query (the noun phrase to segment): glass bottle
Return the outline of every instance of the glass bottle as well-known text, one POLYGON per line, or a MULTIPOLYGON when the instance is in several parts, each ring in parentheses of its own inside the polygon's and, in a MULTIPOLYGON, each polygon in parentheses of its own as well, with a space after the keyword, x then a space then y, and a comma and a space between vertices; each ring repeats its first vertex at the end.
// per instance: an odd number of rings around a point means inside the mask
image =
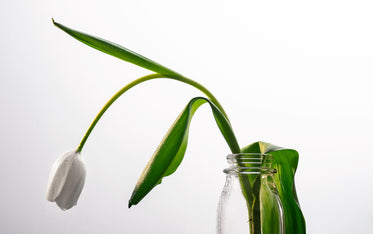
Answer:
POLYGON ((218 207, 217 218, 217 234, 284 234, 283 210, 273 178, 273 174, 277 171, 271 168, 273 156, 268 154, 242 154, 231 154, 227 156, 229 167, 223 170, 226 175, 226 182, 222 191, 218 207))

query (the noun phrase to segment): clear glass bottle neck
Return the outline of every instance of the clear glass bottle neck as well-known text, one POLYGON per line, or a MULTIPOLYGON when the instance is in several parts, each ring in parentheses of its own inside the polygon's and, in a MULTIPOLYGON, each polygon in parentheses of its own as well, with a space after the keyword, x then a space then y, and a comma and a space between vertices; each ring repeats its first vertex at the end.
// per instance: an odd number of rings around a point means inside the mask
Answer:
POLYGON ((226 182, 221 195, 218 208, 217 225, 217 234, 239 234, 243 233, 258 234, 283 234, 284 227, 283 216, 283 209, 274 180, 275 169, 271 168, 273 159, 273 156, 269 154, 258 154, 253 153, 247 154, 239 153, 241 154, 232 154, 227 156, 229 167, 223 170, 227 174, 226 182))
POLYGON ((270 168, 273 160, 273 156, 269 154, 253 153, 240 153, 236 154, 230 154, 226 157, 229 164, 228 168, 224 169, 224 173, 232 175, 245 174, 266 174, 270 175, 276 173, 276 169, 270 168))

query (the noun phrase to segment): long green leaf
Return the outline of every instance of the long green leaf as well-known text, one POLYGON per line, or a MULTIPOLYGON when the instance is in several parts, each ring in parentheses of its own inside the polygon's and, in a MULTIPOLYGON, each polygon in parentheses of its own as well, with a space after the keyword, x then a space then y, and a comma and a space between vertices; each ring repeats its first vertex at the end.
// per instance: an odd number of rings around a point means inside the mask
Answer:
POLYGON ((152 60, 145 57, 122 46, 104 39, 94 36, 72 29, 61 24, 56 22, 52 18, 53 24, 74 38, 91 47, 108 54, 123 60, 137 65, 149 70, 156 72, 165 76, 177 78, 178 77, 183 77, 180 74, 152 60))
POLYGON ((166 78, 174 79, 188 84, 200 90, 222 111, 224 115, 228 118, 226 113, 221 105, 211 92, 202 85, 195 81, 183 76, 180 74, 160 64, 126 48, 122 46, 104 39, 87 34, 67 27, 61 24, 56 22, 52 19, 54 25, 64 31, 71 36, 76 39, 91 47, 108 54, 123 60, 134 64, 139 66, 150 70, 162 75, 166 78))
POLYGON ((163 177, 170 175, 176 171, 184 156, 188 140, 188 135, 190 123, 195 112, 202 104, 209 103, 213 113, 216 122, 222 134, 233 153, 238 153, 240 149, 229 122, 222 113, 208 98, 198 97, 192 99, 171 127, 165 136, 142 173, 136 185, 130 200, 129 203, 129 207, 138 204, 157 184, 161 183, 163 177))
POLYGON ((285 229, 285 233, 296 234, 302 234, 306 233, 305 224, 305 220, 301 210, 299 204, 296 193, 294 179, 295 174, 297 167, 299 156, 297 151, 290 149, 286 149, 267 143, 261 142, 257 142, 252 144, 241 149, 241 153, 269 153, 273 155, 273 160, 272 167, 278 171, 274 176, 275 183, 283 206, 284 211, 285 229))

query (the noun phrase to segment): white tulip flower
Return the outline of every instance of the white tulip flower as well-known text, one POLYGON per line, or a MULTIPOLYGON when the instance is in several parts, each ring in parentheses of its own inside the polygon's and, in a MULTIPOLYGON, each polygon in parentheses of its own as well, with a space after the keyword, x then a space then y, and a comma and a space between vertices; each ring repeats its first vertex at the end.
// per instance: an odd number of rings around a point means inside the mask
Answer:
POLYGON ((66 210, 71 208, 77 204, 77 201, 83 188, 85 180, 86 170, 83 161, 81 160, 80 153, 76 151, 72 151, 65 154, 56 160, 51 169, 50 175, 49 177, 46 196, 48 201, 55 202, 62 210, 66 210))

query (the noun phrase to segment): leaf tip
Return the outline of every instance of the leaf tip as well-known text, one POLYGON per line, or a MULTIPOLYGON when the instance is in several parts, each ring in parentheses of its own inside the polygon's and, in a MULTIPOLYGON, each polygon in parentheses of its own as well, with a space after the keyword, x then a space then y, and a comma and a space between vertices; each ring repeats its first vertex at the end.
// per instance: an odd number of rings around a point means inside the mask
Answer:
POLYGON ((130 207, 133 205, 130 200, 128 203, 128 208, 132 208, 130 207))

